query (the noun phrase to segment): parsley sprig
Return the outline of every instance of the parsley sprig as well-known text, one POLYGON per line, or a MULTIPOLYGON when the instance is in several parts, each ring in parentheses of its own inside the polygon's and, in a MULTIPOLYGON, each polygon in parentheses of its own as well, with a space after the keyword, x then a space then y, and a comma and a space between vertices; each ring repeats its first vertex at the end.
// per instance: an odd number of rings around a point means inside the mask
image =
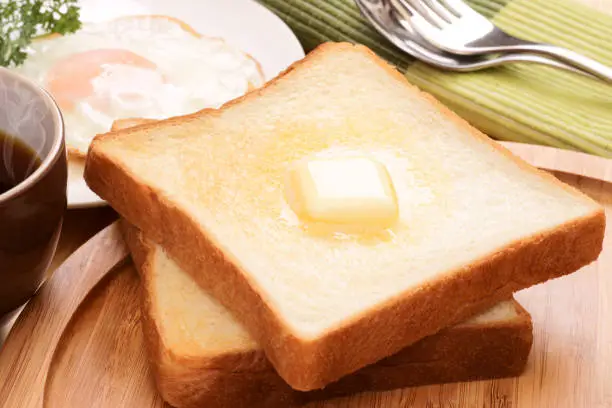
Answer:
POLYGON ((26 49, 35 37, 53 33, 66 34, 74 32, 80 28, 79 11, 76 0, 0 0, 0 66, 13 66, 20 65, 27 57, 26 49))

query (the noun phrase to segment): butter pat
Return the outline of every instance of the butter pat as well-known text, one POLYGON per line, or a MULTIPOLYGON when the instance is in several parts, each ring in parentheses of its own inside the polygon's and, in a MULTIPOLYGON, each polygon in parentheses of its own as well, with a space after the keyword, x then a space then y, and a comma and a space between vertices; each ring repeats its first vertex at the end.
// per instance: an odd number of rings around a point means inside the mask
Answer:
POLYGON ((300 161, 294 165, 290 171, 285 192, 290 206, 300 219, 306 222, 320 222, 334 224, 349 224, 366 227, 387 228, 397 221, 399 211, 395 189, 388 171, 382 163, 367 157, 339 157, 335 158, 318 158, 300 161))

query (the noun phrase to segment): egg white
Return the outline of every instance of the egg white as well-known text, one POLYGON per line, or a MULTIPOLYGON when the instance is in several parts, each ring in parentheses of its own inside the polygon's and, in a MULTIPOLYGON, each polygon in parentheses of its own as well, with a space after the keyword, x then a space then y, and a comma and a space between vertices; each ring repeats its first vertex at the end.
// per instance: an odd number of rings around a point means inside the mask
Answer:
POLYGON ((257 63, 245 53, 229 45, 221 39, 206 37, 199 37, 188 31, 178 21, 157 17, 127 17, 103 23, 85 25, 75 34, 44 39, 35 42, 28 51, 29 55, 25 63, 16 70, 46 87, 49 73, 57 63, 74 54, 93 50, 110 49, 124 49, 145 58, 157 66, 153 70, 130 65, 114 64, 103 65, 105 72, 91 81, 94 92, 85 98, 75 101, 73 108, 62 110, 66 126, 66 144, 83 156, 95 135, 109 130, 114 120, 128 118, 141 118, 160 119, 189 113, 206 108, 216 108, 228 101, 244 94, 251 88, 260 86, 264 81, 257 63))

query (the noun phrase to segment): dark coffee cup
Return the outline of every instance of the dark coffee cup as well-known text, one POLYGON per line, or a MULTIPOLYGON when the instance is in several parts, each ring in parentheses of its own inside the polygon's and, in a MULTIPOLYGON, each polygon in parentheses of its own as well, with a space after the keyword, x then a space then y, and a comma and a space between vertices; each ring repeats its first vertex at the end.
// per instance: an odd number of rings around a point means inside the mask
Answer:
POLYGON ((66 207, 67 169, 63 122, 59 109, 49 94, 29 81, 5 69, 0 68, 0 177, 0 242, 0 324, 16 309, 34 295, 43 282, 56 249, 66 207))

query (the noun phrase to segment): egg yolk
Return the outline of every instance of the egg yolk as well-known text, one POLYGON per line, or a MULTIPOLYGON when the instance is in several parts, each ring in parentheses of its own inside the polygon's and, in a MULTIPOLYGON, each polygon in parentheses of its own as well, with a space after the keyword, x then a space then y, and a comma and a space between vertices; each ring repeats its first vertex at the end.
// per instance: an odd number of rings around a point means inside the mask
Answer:
POLYGON ((89 96, 94 92, 92 80, 104 73, 104 65, 128 65, 145 69, 155 70, 156 66, 153 62, 128 50, 120 49, 98 49, 70 55, 57 63, 50 71, 47 76, 47 89, 53 96, 61 109, 70 112, 78 101, 89 96))

